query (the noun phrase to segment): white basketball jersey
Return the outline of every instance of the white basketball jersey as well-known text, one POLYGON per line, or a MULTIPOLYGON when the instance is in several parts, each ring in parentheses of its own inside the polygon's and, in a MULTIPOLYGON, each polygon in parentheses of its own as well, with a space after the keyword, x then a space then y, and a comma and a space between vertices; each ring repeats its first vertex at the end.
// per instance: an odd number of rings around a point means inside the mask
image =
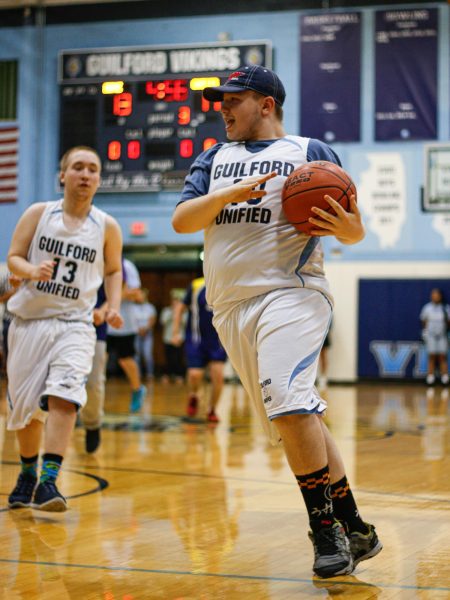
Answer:
POLYGON ((36 265, 45 260, 54 260, 55 264, 52 280, 46 281, 25 281, 8 302, 8 310, 23 319, 35 319, 56 317, 66 320, 80 320, 92 323, 92 310, 96 303, 97 291, 102 282, 104 273, 104 240, 106 213, 92 206, 89 214, 80 228, 75 231, 67 230, 63 220, 62 200, 47 203, 38 224, 28 252, 28 261, 36 265))
POLYGON ((276 170, 277 176, 267 181, 263 186, 267 194, 262 199, 251 200, 245 203, 227 204, 205 231, 205 257, 204 270, 206 282, 208 303, 213 306, 214 312, 230 303, 235 303, 279 288, 296 287, 306 287, 322 291, 332 300, 323 269, 323 254, 319 238, 300 233, 286 220, 281 207, 281 191, 286 178, 295 168, 307 162, 307 151, 309 138, 287 135, 257 152, 249 152, 244 142, 227 143, 220 148, 214 158, 211 171, 209 192, 231 185, 242 179, 255 175, 264 175, 276 170))

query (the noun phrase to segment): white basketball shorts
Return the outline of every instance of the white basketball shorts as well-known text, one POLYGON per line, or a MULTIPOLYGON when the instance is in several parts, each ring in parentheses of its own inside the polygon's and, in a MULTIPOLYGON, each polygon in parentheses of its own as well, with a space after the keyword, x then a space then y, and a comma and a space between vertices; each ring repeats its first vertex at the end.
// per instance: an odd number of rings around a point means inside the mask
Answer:
POLYGON ((87 323, 64 321, 53 318, 34 320, 24 320, 15 317, 10 325, 8 338, 9 350, 7 365, 8 381, 8 419, 7 428, 11 430, 23 429, 33 418, 45 422, 46 414, 46 400, 48 396, 55 396, 73 403, 80 407, 85 405, 87 399, 85 384, 92 367, 96 337, 94 327, 87 323))
POLYGON ((428 354, 442 354, 446 355, 448 351, 448 341, 447 332, 443 333, 435 334, 426 331, 423 333, 423 337, 428 354))
POLYGON ((321 413, 326 409, 326 403, 320 396, 314 385, 317 373, 319 355, 331 321, 332 309, 329 299, 319 291, 303 288, 285 288, 245 301, 229 309, 214 315, 214 325, 233 366, 239 376, 244 387, 252 400, 261 419, 264 429, 274 444, 279 442, 279 436, 271 420, 283 415, 321 413))

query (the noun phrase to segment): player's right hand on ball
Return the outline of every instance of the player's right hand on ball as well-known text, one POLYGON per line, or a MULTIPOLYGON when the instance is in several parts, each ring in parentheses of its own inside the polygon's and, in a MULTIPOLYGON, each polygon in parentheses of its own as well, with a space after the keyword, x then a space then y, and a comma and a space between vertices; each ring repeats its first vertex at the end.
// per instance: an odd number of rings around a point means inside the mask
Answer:
POLYGON ((277 175, 276 171, 262 176, 260 175, 249 177, 237 182, 230 186, 222 189, 227 203, 234 202, 238 203, 260 198, 266 195, 266 192, 262 186, 267 181, 277 175))
POLYGON ((46 260, 37 265, 34 267, 30 278, 37 281, 49 281, 52 277, 54 273, 54 269, 56 264, 54 260, 46 260))

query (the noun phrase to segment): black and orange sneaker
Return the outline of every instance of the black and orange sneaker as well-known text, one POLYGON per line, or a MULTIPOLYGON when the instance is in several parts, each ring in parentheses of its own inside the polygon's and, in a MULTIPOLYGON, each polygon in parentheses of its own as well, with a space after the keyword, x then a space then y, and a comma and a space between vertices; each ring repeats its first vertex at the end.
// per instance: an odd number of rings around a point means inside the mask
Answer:
POLYGON ((366 560, 375 556, 382 550, 383 546, 378 537, 375 531, 375 527, 369 523, 365 523, 369 531, 366 535, 356 531, 348 534, 350 546, 350 549, 355 567, 361 561, 366 560))
POLYGON ((320 529, 316 532, 309 532, 308 535, 313 544, 315 558, 313 566, 313 570, 316 575, 323 578, 327 578, 351 573, 354 567, 349 541, 341 524, 337 521, 330 527, 325 527, 320 529))
POLYGON ((188 397, 187 411, 187 415, 191 417, 193 417, 197 414, 198 406, 198 397, 194 394, 190 394, 189 399, 188 397))

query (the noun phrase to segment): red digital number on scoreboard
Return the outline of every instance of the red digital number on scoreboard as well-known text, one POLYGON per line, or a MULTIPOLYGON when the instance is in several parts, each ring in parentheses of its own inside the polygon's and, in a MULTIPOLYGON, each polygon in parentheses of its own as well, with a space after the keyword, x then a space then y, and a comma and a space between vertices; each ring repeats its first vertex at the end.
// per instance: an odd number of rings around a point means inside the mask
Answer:
POLYGON ((183 79, 173 79, 175 80, 151 81, 146 82, 145 87, 146 94, 152 97, 154 100, 168 102, 181 102, 187 99, 189 91, 187 85, 187 80, 183 79))
POLYGON ((203 142, 203 151, 206 151, 217 143, 217 139, 210 137, 206 138, 205 138, 203 142))
POLYGON ((121 155, 121 144, 118 140, 113 140, 108 143, 107 152, 108 159, 112 161, 119 160, 121 155))
POLYGON ((180 147, 179 151, 182 158, 188 158, 192 157, 193 153, 193 141, 190 139, 185 139, 180 142, 180 147))
POLYGON ((207 112, 211 110, 218 112, 221 110, 221 102, 219 101, 215 102, 211 102, 207 100, 202 96, 201 103, 201 108, 202 112, 207 112))
POLYGON ((183 125, 187 125, 190 123, 191 115, 191 110, 189 106, 183 106, 185 105, 178 107, 178 124, 183 125))
MULTIPOLYGON (((107 150, 107 156, 110 161, 115 161, 120 159, 122 154, 122 143, 117 140, 113 140, 108 143, 107 150)), ((141 155, 141 144, 138 140, 133 140, 128 142, 127 147, 127 158, 134 160, 138 159, 141 155)))
POLYGON ((141 146, 139 141, 135 140, 128 142, 127 151, 127 155, 129 159, 137 159, 140 157, 141 151, 141 146))
POLYGON ((128 116, 132 114, 133 101, 132 94, 128 92, 123 92, 125 93, 118 94, 113 97, 113 114, 117 116, 128 116))

